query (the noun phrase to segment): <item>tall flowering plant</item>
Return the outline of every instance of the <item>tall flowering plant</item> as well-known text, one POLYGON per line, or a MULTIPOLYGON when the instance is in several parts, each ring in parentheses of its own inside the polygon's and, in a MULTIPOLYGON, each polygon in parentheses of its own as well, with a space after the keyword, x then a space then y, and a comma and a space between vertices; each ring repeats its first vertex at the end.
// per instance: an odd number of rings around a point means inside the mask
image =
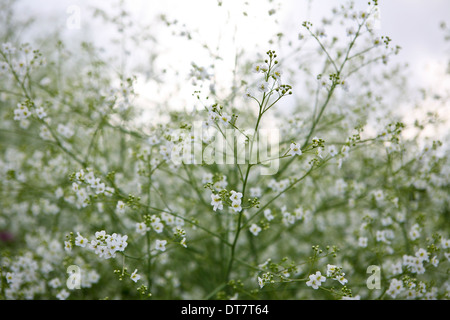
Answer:
MULTIPOLYGON (((0 182, 1 299, 407 299, 448 299, 449 233, 448 222, 450 166, 442 141, 422 139, 426 129, 437 125, 435 114, 413 121, 391 107, 409 95, 402 69, 390 67, 389 59, 400 52, 388 36, 379 36, 374 28, 379 10, 377 1, 371 1, 366 11, 357 11, 352 3, 335 8, 331 18, 324 18, 320 27, 305 21, 293 40, 278 32, 268 45, 281 49, 247 53, 237 50, 230 87, 217 80, 222 57, 210 47, 198 43, 196 35, 166 15, 159 17, 164 29, 207 50, 211 64, 204 68, 202 60, 190 63, 194 106, 184 110, 175 109, 168 99, 182 92, 178 88, 163 98, 156 93, 152 102, 140 100, 139 80, 144 73, 151 84, 161 90, 172 85, 156 64, 158 51, 151 52, 150 70, 127 68, 130 41, 158 43, 153 37, 134 36, 130 16, 123 7, 115 17, 97 8, 94 15, 118 27, 120 50, 119 66, 108 60, 94 44, 82 42, 79 49, 69 49, 62 39, 23 43, 12 28, 4 28, 0 53, 0 101, 1 107, 0 182)), ((14 20, 14 6, 8 2, 2 12, 10 25, 14 20)), ((268 16, 277 16, 273 7, 268 16)), ((440 97, 444 105, 449 97, 440 97)))

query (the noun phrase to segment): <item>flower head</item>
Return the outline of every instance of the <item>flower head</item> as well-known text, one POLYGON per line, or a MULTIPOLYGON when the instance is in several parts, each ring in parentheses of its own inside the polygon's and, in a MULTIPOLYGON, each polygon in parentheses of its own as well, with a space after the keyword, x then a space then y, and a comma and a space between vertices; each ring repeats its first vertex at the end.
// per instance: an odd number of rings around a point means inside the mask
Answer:
POLYGON ((259 83, 257 87, 260 92, 265 93, 269 91, 269 83, 267 81, 263 81, 259 83))
POLYGON ((298 155, 302 155, 302 150, 301 152, 300 146, 293 142, 294 143, 291 143, 289 152, 287 153, 292 156, 298 155))
POLYGON ((316 274, 311 274, 309 277, 309 281, 306 282, 306 285, 311 287, 316 290, 317 289, 321 286, 322 282, 325 282, 326 280, 327 279, 323 276, 322 276, 320 271, 317 271, 316 274))
POLYGON ((135 269, 135 270, 130 276, 131 280, 135 282, 136 282, 142 277, 138 274, 137 273, 137 269, 135 269))
POLYGON ((211 194, 211 205, 213 205, 213 209, 215 212, 218 208, 218 210, 222 210, 223 209, 223 205, 222 200, 220 195, 216 194, 211 194))
POLYGON ((155 249, 163 252, 164 251, 166 250, 165 245, 166 247, 167 241, 165 240, 156 240, 155 249))
POLYGON ((251 233, 255 236, 257 236, 261 230, 261 227, 257 226, 259 225, 253 224, 252 224, 249 230, 250 230, 251 233))

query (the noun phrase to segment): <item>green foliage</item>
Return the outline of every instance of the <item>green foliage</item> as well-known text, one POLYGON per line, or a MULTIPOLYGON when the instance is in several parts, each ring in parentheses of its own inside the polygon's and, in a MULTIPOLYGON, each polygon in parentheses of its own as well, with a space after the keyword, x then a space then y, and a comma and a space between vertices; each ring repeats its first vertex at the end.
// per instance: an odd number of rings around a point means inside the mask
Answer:
MULTIPOLYGON (((390 37, 377 35, 370 23, 379 3, 370 1, 366 12, 357 12, 351 4, 333 9, 333 17, 316 30, 316 22, 303 22, 301 35, 293 39, 275 29, 267 43, 273 48, 290 48, 265 51, 260 57, 248 47, 236 52, 232 83, 225 85, 216 79, 222 57, 169 16, 160 15, 160 27, 208 52, 209 61, 192 61, 190 76, 195 107, 189 110, 170 105, 169 98, 183 94, 156 62, 161 52, 149 50, 150 67, 127 68, 127 44, 157 44, 157 37, 146 29, 118 42, 119 59, 110 61, 93 43, 81 42, 76 49, 69 49, 62 37, 50 37, 29 44, 20 42, 20 27, 31 28, 32 22, 17 22, 13 2, 5 2, 0 54, 0 208, 0 299, 383 299, 448 299, 450 168, 445 137, 424 140, 425 130, 442 125, 435 114, 411 122, 409 115, 397 115, 392 108, 408 95, 409 86, 392 98, 393 85, 404 81, 401 70, 389 65, 389 57, 400 53, 390 37), (155 102, 141 103, 138 82, 144 77, 159 90, 173 88, 166 96, 155 94, 155 102), (369 266, 379 266, 381 288, 368 288, 369 266), (263 132, 280 139, 269 145, 267 158, 260 151, 263 132), (214 143, 221 141, 233 151, 218 161, 222 149, 209 153, 214 143), (328 32, 343 26, 348 32, 328 38, 328 32), (195 159, 196 154, 213 157, 195 159), (413 130, 414 135, 406 135, 405 130, 413 130)), ((94 16, 117 27, 119 38, 132 29, 131 17, 123 6, 113 15, 96 8, 94 16)), ((270 19, 277 17, 276 9, 268 10, 270 19)), ((217 1, 221 10, 227 4, 217 1)))

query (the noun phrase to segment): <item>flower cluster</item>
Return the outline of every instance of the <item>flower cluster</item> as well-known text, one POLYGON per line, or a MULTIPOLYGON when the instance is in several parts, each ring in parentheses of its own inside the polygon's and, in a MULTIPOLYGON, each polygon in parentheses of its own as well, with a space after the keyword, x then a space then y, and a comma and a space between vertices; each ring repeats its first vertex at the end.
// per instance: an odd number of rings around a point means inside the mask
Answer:
MULTIPOLYGON (((102 195, 111 196, 114 192, 114 188, 107 186, 100 178, 96 177, 92 169, 88 168, 87 170, 82 169, 71 176, 74 181, 72 184, 72 189, 76 195, 76 202, 75 202, 78 207, 87 207, 90 203, 90 197, 96 195, 102 195)), ((124 209, 124 204, 120 200, 117 206, 120 211, 124 209)))
POLYGON ((320 271, 318 271, 314 274, 309 275, 309 279, 306 283, 307 286, 311 287, 316 290, 326 281, 326 278, 323 276, 322 275, 320 271))
POLYGON ((104 259, 108 259, 116 257, 116 253, 124 251, 128 244, 128 236, 126 235, 123 236, 119 234, 115 233, 111 234, 107 234, 105 230, 95 232, 95 238, 90 240, 84 237, 78 232, 76 238, 65 241, 65 250, 71 251, 74 245, 80 247, 87 248, 91 251, 95 253, 99 257, 104 259))
MULTIPOLYGON (((378 18, 378 1, 370 1, 367 11, 356 10, 351 2, 332 10, 333 17, 325 16, 321 23, 304 22, 302 34, 274 30, 282 25, 275 18, 283 8, 281 4, 259 2, 274 25, 268 42, 246 43, 251 53, 236 43, 234 60, 224 56, 228 37, 239 40, 232 32, 221 32, 220 41, 212 46, 200 30, 193 32, 178 19, 164 15, 151 28, 137 23, 124 1, 119 4, 120 9, 96 10, 94 15, 117 27, 104 30, 118 30, 120 50, 103 50, 92 43, 66 46, 63 38, 50 37, 38 42, 43 51, 31 49, 36 45, 18 44, 34 22, 21 23, 15 16, 13 1, 6 1, 0 13, 0 32, 9 42, 0 44, 0 237, 0 299, 145 299, 151 297, 162 299, 449 299, 450 289, 447 272, 450 255, 448 220, 450 161, 447 141, 429 140, 429 135, 449 128, 437 110, 424 110, 447 106, 450 96, 433 88, 423 91, 423 97, 411 97, 403 68, 384 66, 398 50, 388 36, 380 37, 374 24, 378 18), (183 41, 202 42, 201 54, 173 59, 171 44, 181 35, 183 41), (413 112, 405 116, 397 106, 412 103, 424 113, 417 121, 413 112), (168 59, 160 59, 161 50, 154 49, 163 42, 168 59), (71 289, 69 279, 80 284, 83 292, 71 289), (275 51, 259 47, 268 43, 279 49, 275 51), (140 56, 149 57, 144 64, 137 64, 140 56)), ((230 4, 220 1, 225 19, 235 16, 230 4)), ((244 19, 251 19, 252 6, 246 3, 244 19)))
POLYGON ((211 204, 213 207, 213 211, 219 210, 223 210, 223 208, 224 202, 229 205, 233 213, 238 213, 242 211, 242 205, 241 207, 243 194, 241 192, 237 192, 233 190, 231 190, 228 194, 227 191, 223 189, 226 192, 221 192, 216 194, 212 193, 211 196, 211 204))

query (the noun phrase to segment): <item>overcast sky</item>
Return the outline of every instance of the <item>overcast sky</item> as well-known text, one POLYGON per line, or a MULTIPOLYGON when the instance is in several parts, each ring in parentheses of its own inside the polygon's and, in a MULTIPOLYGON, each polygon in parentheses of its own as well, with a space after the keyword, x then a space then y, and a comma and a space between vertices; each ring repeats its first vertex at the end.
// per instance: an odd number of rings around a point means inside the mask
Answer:
MULTIPOLYGON (((168 17, 184 23, 191 29, 197 29, 203 40, 214 46, 220 38, 235 36, 240 45, 249 48, 254 48, 254 43, 267 43, 267 37, 273 34, 274 27, 281 28, 283 32, 295 37, 301 29, 301 23, 306 20, 319 24, 324 15, 330 15, 332 7, 347 2, 339 0, 286 0, 269 2, 260 0, 239 1, 235 0, 222 0, 223 6, 219 8, 216 0, 127 0, 126 4, 133 14, 135 21, 141 24, 150 23, 158 14, 165 13, 168 17), (274 26, 272 17, 267 14, 268 7, 277 9, 276 18, 279 22, 278 26, 274 26), (247 31, 235 33, 233 25, 247 31), (249 14, 245 18, 241 12, 245 11, 249 14), (233 14, 224 14, 224 10, 233 14)), ((407 62, 410 67, 412 84, 420 86, 432 87, 439 92, 449 92, 450 84, 450 76, 444 77, 450 53, 450 43, 444 41, 444 35, 439 26, 442 21, 450 25, 450 0, 379 0, 380 8, 380 35, 389 35, 394 44, 402 46, 400 54, 394 58, 394 62, 407 62)), ((19 10, 23 16, 31 15, 36 17, 39 28, 34 29, 36 34, 50 33, 58 27, 69 39, 73 37, 79 39, 85 37, 102 46, 109 35, 107 26, 97 24, 94 28, 88 29, 93 22, 90 8, 97 6, 109 10, 116 1, 96 0, 19 0, 19 10), (74 12, 69 9, 74 7, 80 10, 80 29, 67 29, 67 21, 74 12)), ((177 47, 173 44, 175 50, 168 51, 165 58, 172 61, 180 61, 179 68, 189 68, 197 52, 195 47, 177 47)), ((355 0, 355 7, 364 11, 367 7, 367 0, 355 0)), ((190 96, 192 92, 180 92, 179 95, 190 96)), ((230 44, 229 56, 234 56, 233 48, 230 44)), ((450 115, 450 110, 443 112, 450 115)), ((148 95, 155 94, 149 90, 148 95)), ((225 57, 228 52, 222 52, 225 57)))
MULTIPOLYGON (((444 60, 449 53, 449 44, 443 42, 443 34, 439 28, 439 23, 443 21, 450 25, 450 0, 380 0, 381 26, 380 33, 391 37, 394 43, 400 45, 403 49, 398 59, 407 60, 420 76, 427 78, 426 69, 428 65, 444 60)), ((137 21, 145 21, 159 13, 166 12, 169 17, 175 17, 192 27, 201 29, 205 37, 217 37, 215 26, 224 21, 219 19, 217 0, 191 0, 187 1, 179 0, 152 1, 146 0, 127 0, 126 3, 136 16, 137 21)), ((106 9, 112 6, 113 1, 88 0, 19 0, 20 8, 23 13, 37 16, 43 32, 50 31, 56 27, 63 27, 70 14, 67 10, 72 6, 78 6, 81 12, 80 21, 82 26, 89 24, 92 19, 89 14, 89 8, 97 4, 106 9)), ((300 29, 301 22, 305 20, 319 21, 325 14, 329 14, 331 7, 344 2, 340 0, 317 0, 313 1, 305 0, 282 0, 278 16, 280 24, 287 31, 291 30, 297 33, 300 29)), ((246 20, 246 27, 255 38, 263 40, 270 30, 271 26, 267 19, 266 5, 259 5, 267 1, 245 1, 223 0, 224 7, 229 6, 239 7, 235 11, 246 11, 251 14, 246 20), (249 2, 251 6, 245 6, 243 2, 249 2)), ((362 9, 366 8, 367 0, 355 0, 356 6, 362 9)), ((105 39, 105 29, 96 31, 97 40, 105 39)), ((77 29, 66 32, 71 36, 77 36, 77 29)), ((278 9, 277 1, 273 1, 272 6, 278 9)))

